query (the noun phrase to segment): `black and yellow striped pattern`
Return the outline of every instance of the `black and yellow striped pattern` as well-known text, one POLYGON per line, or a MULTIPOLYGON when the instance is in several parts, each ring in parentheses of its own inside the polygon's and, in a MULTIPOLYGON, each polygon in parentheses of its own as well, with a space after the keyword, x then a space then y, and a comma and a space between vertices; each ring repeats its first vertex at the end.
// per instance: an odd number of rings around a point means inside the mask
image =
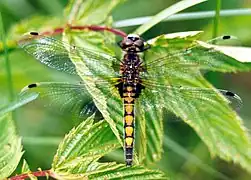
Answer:
POLYGON ((124 149, 126 165, 129 166, 133 165, 132 164, 133 156, 134 136, 134 107, 135 95, 135 91, 133 87, 128 85, 126 86, 124 86, 123 90, 124 108, 124 131, 125 151, 124 149))

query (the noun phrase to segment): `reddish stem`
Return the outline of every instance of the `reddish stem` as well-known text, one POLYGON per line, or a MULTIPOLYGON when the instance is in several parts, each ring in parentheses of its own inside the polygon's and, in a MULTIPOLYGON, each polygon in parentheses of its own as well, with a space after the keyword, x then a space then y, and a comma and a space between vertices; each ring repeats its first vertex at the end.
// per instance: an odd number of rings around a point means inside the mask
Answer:
POLYGON ((92 26, 74 26, 70 28, 73 29, 77 29, 81 30, 86 28, 90 30, 97 31, 108 31, 113 33, 122 37, 126 37, 127 35, 126 33, 120 30, 111 28, 104 26, 90 25, 92 26))
MULTIPOLYGON (((68 25, 68 27, 72 30, 81 30, 88 29, 94 31, 108 31, 114 33, 116 35, 118 35, 122 37, 126 37, 127 35, 126 33, 120 30, 111 28, 104 26, 93 25, 81 26, 72 26, 68 25)), ((64 28, 62 27, 58 27, 60 28, 57 28, 51 31, 47 31, 40 34, 44 35, 55 35, 62 34, 64 30, 64 28)))
POLYGON ((49 170, 45 170, 43 171, 39 171, 28 173, 17 175, 9 178, 9 180, 26 180, 24 179, 31 177, 28 175, 32 175, 36 177, 47 177, 45 176, 55 177, 54 173, 49 170))

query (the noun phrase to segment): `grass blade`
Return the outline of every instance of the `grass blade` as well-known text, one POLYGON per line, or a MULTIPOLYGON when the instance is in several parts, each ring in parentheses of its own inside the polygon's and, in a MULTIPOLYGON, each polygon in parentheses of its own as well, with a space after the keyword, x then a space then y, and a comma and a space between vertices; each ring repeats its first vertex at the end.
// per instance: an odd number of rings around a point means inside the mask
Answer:
POLYGON ((13 84, 12 82, 11 67, 9 62, 8 53, 8 52, 6 44, 5 34, 4 27, 2 19, 2 15, 0 11, 0 33, 3 45, 4 52, 5 66, 7 75, 7 79, 9 94, 9 101, 12 101, 14 98, 13 84))
MULTIPOLYGON (((200 12, 196 12, 180 13, 172 15, 162 20, 162 22, 164 22, 169 21, 167 22, 175 21, 194 20, 198 19, 202 19, 211 18, 215 17, 215 11, 204 11, 200 12)), ((113 27, 118 28, 128 27, 133 26, 141 25, 151 20, 152 18, 152 16, 144 16, 142 17, 133 18, 122 20, 121 20, 114 22, 113 27)), ((249 8, 242 8, 238 9, 235 9, 221 10, 220 16, 222 17, 235 16, 244 16, 251 15, 251 9, 249 8)))
POLYGON ((218 36, 218 28, 220 16, 221 4, 221 0, 216 0, 216 7, 215 11, 214 24, 213 33, 213 37, 211 38, 214 38, 218 36))
POLYGON ((181 1, 172 6, 165 9, 152 18, 152 19, 138 28, 134 33, 141 35, 142 34, 158 23, 162 21, 164 19, 174 14, 187 8, 205 1, 208 1, 206 0, 185 0, 181 1))

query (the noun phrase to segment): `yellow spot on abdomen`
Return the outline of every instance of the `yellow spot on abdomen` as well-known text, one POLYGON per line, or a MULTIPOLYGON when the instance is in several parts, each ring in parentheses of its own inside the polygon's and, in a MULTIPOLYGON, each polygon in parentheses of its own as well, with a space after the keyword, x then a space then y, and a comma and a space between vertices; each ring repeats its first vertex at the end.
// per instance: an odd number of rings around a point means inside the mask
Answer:
POLYGON ((133 120, 133 116, 129 115, 127 115, 124 117, 125 119, 126 126, 127 125, 129 126, 132 125, 133 120))
POLYGON ((130 86, 127 86, 127 91, 129 91, 129 92, 133 90, 134 89, 130 86))
POLYGON ((135 96, 135 93, 129 92, 123 93, 123 96, 126 97, 131 97, 135 96))
POLYGON ((130 103, 135 99, 133 97, 127 96, 129 97, 125 97, 124 100, 129 103, 130 103))
POLYGON ((133 132, 133 127, 126 127, 125 130, 126 136, 132 136, 133 132))
POLYGON ((128 146, 131 147, 133 142, 133 138, 132 137, 129 137, 125 138, 125 143, 128 148, 128 146))
POLYGON ((132 114, 133 110, 133 105, 132 104, 129 104, 125 105, 125 112, 128 114, 132 114))

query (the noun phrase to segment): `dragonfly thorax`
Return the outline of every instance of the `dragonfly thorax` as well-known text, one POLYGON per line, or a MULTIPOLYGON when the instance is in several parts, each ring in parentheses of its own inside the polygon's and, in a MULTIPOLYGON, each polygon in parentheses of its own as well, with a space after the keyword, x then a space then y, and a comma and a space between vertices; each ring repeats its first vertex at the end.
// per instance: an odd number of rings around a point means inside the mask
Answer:
POLYGON ((141 64, 142 64, 140 59, 137 53, 126 53, 124 56, 121 66, 121 75, 125 83, 129 83, 130 84, 132 83, 137 84, 139 79, 140 69, 141 64))

